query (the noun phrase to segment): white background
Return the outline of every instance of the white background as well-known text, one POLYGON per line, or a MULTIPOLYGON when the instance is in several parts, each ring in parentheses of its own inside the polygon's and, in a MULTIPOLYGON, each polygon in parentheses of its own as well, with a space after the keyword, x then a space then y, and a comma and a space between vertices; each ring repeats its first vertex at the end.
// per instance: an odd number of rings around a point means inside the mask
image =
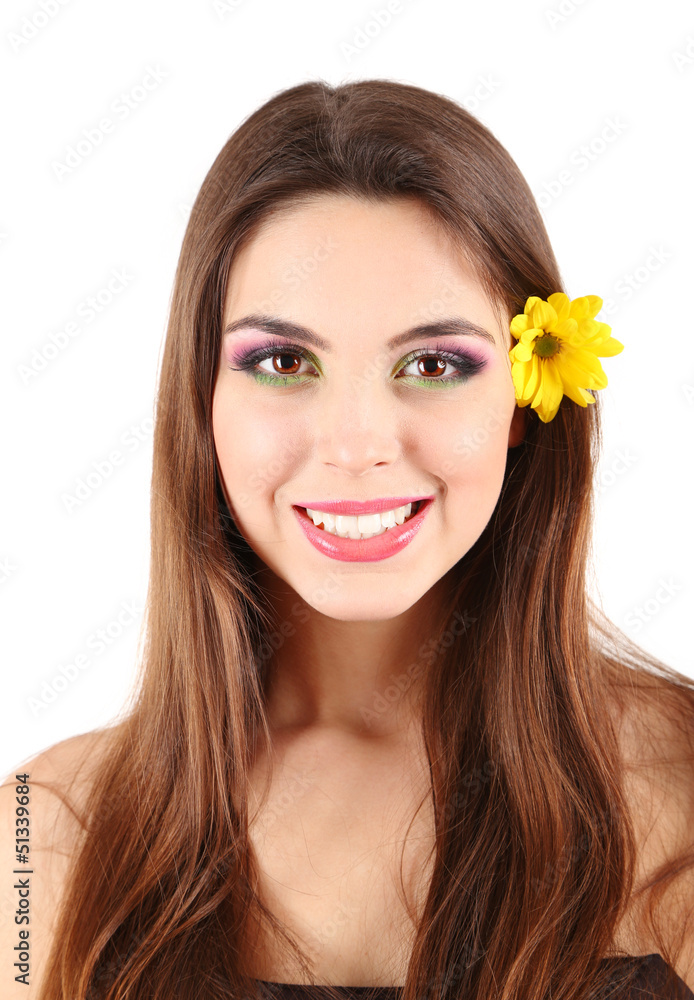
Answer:
POLYGON ((34 752, 113 719, 131 689, 148 571, 152 409, 176 261, 190 206, 216 154, 241 121, 278 91, 316 77, 333 84, 360 78, 393 78, 446 94, 478 115, 508 149, 539 199, 570 296, 598 294, 606 301, 602 315, 626 350, 603 362, 610 383, 603 393, 605 424, 595 548, 598 596, 614 621, 673 667, 694 677, 691 629, 693 540, 691 450, 694 385, 692 342, 692 97, 694 90, 694 14, 687 3, 668 0, 637 7, 631 0, 463 3, 446 0, 400 0, 380 27, 371 12, 386 11, 387 2, 361 3, 159 0, 4 2, 0 16, 3 157, 0 226, 3 468, 0 588, 3 661, 0 766, 3 776, 34 752), (84 500, 68 509, 66 497, 116 449, 123 460, 84 500), (55 167, 106 116, 114 126, 69 172, 55 167), (90 322, 84 302, 106 289, 114 271, 125 274, 125 284, 90 322), (58 350, 49 347, 71 321, 80 331, 58 350), (80 653, 90 661, 74 680, 60 682, 80 653), (99 653, 92 644, 98 629, 119 634, 99 653))

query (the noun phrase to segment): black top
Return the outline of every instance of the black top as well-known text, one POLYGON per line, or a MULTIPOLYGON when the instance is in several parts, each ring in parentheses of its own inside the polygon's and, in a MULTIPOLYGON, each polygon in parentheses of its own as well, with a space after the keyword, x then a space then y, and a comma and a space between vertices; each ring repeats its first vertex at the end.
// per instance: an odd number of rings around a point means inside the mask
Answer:
MULTIPOLYGON (((627 963, 636 962, 638 966, 638 976, 627 994, 612 994, 613 1000, 647 1000, 654 997, 658 1000, 694 1000, 694 994, 678 976, 679 988, 666 994, 662 991, 668 967, 661 955, 656 953, 643 956, 613 956, 602 961, 613 963, 616 972, 627 963)), ((257 980, 276 1000, 321 1000, 326 994, 326 988, 322 985, 309 985, 280 983, 269 981, 257 980)), ((403 988, 396 986, 369 987, 365 986, 337 986, 336 988, 346 999, 362 1000, 368 991, 375 1000, 397 1000, 403 988)))

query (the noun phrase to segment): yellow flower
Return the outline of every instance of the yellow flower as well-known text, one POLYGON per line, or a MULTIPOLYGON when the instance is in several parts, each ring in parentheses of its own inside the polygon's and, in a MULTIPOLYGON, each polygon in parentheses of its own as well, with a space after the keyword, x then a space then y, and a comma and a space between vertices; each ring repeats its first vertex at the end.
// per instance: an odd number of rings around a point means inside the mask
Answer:
POLYGON ((533 295, 527 299, 523 313, 512 317, 509 330, 519 342, 509 351, 517 403, 522 407, 530 404, 544 423, 554 419, 564 394, 583 407, 595 402, 595 397, 585 390, 606 388, 607 379, 598 358, 617 355, 624 349, 624 345, 611 336, 611 326, 593 319, 602 308, 603 300, 597 296, 583 296, 570 301, 565 293, 553 293, 545 300, 533 295))

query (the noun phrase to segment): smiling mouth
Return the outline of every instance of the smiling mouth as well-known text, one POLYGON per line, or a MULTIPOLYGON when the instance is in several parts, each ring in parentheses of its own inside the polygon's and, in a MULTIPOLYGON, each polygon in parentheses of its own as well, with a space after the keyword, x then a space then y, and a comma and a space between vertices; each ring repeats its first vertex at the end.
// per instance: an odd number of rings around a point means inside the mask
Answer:
POLYGON ((331 535, 342 538, 350 538, 354 540, 376 537, 411 520, 426 501, 419 500, 396 509, 379 514, 357 515, 333 515, 316 510, 310 511, 303 507, 296 507, 317 529, 331 535))

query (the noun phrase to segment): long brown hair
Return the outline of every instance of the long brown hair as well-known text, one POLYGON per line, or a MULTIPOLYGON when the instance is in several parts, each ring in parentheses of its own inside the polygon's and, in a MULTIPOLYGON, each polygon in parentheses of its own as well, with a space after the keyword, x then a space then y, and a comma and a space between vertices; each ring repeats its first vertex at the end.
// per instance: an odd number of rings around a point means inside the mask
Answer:
MULTIPOLYGON (((151 510, 151 571, 137 689, 110 734, 110 749, 99 762, 81 821, 85 833, 62 904, 40 1000, 233 998, 259 995, 259 985, 242 972, 241 935, 250 920, 266 920, 312 980, 311 961, 260 899, 249 833, 248 772, 257 750, 271 746, 263 699, 274 617, 252 568, 251 553, 225 502, 215 458, 211 409, 222 335, 222 306, 234 257, 272 213, 328 192, 370 200, 418 198, 471 261, 502 316, 522 311, 526 297, 565 290, 536 201, 515 163, 489 130, 454 101, 416 86, 376 78, 333 87, 316 80, 280 92, 242 122, 216 158, 193 205, 177 269, 156 402, 151 510)), ((450 570, 450 600, 441 610, 442 628, 420 659, 427 673, 421 725, 430 767, 436 838, 432 876, 418 920, 402 1000, 464 997, 468 1000, 576 1000, 600 995, 613 971, 602 960, 634 890, 636 840, 615 722, 647 697, 691 733, 694 683, 641 650, 607 618, 587 593, 595 470, 600 444, 600 398, 585 409, 564 397, 555 419, 545 424, 528 408, 524 442, 509 450, 503 485, 492 517, 472 549, 450 570)), ((674 861, 638 890, 665 889, 679 871, 674 861)), ((658 934, 652 898, 648 925, 658 934)), ((674 964, 663 940, 660 952, 674 964)))

